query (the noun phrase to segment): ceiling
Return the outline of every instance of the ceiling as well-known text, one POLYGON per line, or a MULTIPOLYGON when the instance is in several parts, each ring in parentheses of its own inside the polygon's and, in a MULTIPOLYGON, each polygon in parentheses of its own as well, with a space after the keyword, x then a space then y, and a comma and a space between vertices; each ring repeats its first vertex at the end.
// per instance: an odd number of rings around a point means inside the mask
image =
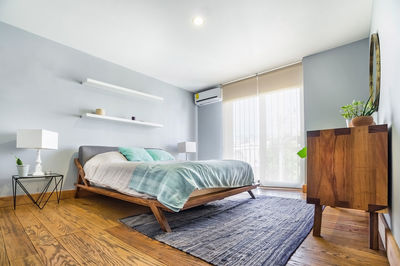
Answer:
POLYGON ((194 91, 216 85, 245 76, 298 61, 305 56, 368 37, 371 17, 372 0, 200 0, 29 0, 0 0, 0 21, 4 22, 60 43, 158 79, 187 90, 194 91), (200 27, 194 25, 191 20, 200 14, 206 22, 200 27))

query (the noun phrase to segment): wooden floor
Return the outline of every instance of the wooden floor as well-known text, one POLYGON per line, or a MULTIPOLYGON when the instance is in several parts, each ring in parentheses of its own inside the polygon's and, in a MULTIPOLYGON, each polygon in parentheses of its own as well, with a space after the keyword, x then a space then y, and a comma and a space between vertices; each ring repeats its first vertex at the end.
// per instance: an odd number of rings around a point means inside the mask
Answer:
MULTIPOLYGON (((109 198, 98 196, 85 198, 64 200, 58 205, 54 202, 50 202, 42 211, 31 205, 18 206, 16 212, 10 208, 0 208, 0 265, 73 265, 78 264, 101 265, 202 265, 206 263, 185 253, 146 237, 137 232, 130 229, 118 222, 119 218, 149 211, 146 208, 109 198)), ((310 234, 291 258, 288 265, 388 265, 387 260, 383 251, 373 251, 368 248, 368 213, 328 207, 323 211, 322 238, 315 238, 310 234)), ((303 193, 296 191, 258 189, 256 193, 276 196, 296 198, 305 198, 303 193)), ((239 196, 248 197, 247 193, 239 196)))

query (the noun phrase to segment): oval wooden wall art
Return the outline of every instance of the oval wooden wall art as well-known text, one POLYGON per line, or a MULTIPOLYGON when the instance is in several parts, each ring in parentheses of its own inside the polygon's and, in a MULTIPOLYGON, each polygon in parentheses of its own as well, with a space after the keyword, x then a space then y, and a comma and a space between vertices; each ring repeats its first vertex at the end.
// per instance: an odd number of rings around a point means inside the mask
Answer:
POLYGON ((370 51, 369 74, 369 89, 371 97, 370 101, 376 105, 377 106, 377 110, 379 109, 380 87, 381 69, 380 50, 380 46, 378 33, 375 33, 371 35, 370 42, 370 51), (374 73, 374 67, 375 69, 375 76, 374 73), (374 79, 375 81, 375 87, 374 84, 374 79))

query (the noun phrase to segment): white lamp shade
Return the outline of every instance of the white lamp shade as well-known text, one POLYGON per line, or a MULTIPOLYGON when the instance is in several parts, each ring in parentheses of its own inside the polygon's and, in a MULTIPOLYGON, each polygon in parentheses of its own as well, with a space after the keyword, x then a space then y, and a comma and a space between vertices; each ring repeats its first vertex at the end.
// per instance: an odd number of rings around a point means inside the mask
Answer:
POLYGON ((180 142, 182 143, 178 143, 178 152, 181 153, 196 153, 196 142, 180 142))
POLYGON ((17 148, 38 149, 58 149, 58 133, 42 129, 18 129, 17 132, 17 137, 16 146, 17 148))

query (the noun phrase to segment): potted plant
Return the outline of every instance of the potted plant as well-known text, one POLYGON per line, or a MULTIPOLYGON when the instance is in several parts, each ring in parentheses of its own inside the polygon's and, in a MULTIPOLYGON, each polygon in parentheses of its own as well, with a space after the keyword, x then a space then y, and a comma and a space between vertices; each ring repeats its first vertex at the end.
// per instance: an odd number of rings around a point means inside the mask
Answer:
POLYGON ((18 172, 18 174, 20 177, 27 176, 29 171, 29 165, 23 164, 22 160, 20 158, 16 157, 15 156, 16 160, 16 164, 18 172))
POLYGON ((355 109, 353 105, 355 102, 354 100, 352 104, 346 105, 341 107, 341 115, 345 118, 346 122, 346 126, 349 127, 351 126, 351 119, 354 117, 355 109))
POLYGON ((372 115, 377 109, 377 105, 376 101, 372 102, 371 100, 372 94, 368 99, 366 103, 363 101, 357 101, 353 100, 352 104, 346 105, 341 107, 341 114, 346 120, 347 127, 360 126, 367 126, 375 124, 372 115))

